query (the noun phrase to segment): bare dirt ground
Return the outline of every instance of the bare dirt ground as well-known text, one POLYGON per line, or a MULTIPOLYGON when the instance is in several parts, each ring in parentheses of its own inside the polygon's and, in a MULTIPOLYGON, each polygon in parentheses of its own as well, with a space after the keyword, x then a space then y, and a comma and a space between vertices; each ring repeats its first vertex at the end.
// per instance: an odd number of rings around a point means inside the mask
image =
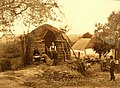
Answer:
POLYGON ((98 64, 91 66, 93 67, 87 70, 91 71, 91 75, 90 75, 86 77, 83 76, 79 73, 73 70, 70 70, 68 67, 64 66, 52 66, 50 67, 44 64, 43 65, 35 66, 30 66, 24 69, 17 71, 13 71, 1 72, 0 75, 0 88, 120 88, 120 74, 115 72, 116 80, 115 82, 111 81, 109 81, 109 72, 102 72, 99 70, 99 66, 98 64))

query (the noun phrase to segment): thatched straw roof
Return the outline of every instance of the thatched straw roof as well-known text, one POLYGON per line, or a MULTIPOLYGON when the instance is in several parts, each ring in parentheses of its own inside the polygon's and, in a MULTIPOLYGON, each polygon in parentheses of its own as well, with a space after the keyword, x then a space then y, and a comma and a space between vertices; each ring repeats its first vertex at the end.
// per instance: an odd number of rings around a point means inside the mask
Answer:
POLYGON ((88 48, 93 48, 95 42, 100 40, 98 38, 96 35, 94 35, 86 46, 86 50, 88 48))
POLYGON ((75 50, 85 50, 85 49, 87 45, 91 39, 89 38, 81 38, 71 47, 75 50))
POLYGON ((92 48, 93 47, 95 40, 96 42, 96 37, 92 37, 88 43, 85 48, 87 49, 88 48, 92 48))
POLYGON ((44 37, 48 30, 52 31, 55 35, 57 33, 58 35, 61 31, 54 27, 48 24, 43 24, 45 25, 42 25, 38 27, 27 35, 31 38, 36 38, 34 37, 39 36, 39 38, 42 38, 40 39, 44 38, 44 37))

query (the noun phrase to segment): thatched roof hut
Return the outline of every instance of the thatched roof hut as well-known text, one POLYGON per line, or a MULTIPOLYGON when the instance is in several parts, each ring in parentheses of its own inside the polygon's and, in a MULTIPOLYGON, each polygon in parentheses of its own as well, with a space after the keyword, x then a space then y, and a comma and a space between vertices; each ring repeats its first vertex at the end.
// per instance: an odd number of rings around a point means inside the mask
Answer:
POLYGON ((69 59, 70 57, 70 48, 68 42, 69 42, 69 38, 64 34, 63 36, 63 33, 61 31, 54 27, 50 25, 46 24, 45 24, 41 26, 40 26, 31 32, 27 35, 28 40, 27 55, 28 60, 31 60, 32 58, 32 56, 34 48, 37 48, 38 49, 40 53, 45 52, 47 53, 47 51, 50 46, 52 42, 54 42, 57 48, 58 54, 58 62, 64 61, 65 59, 69 59))
POLYGON ((75 50, 79 50, 84 51, 85 50, 87 45, 91 39, 92 38, 81 38, 71 47, 75 50))

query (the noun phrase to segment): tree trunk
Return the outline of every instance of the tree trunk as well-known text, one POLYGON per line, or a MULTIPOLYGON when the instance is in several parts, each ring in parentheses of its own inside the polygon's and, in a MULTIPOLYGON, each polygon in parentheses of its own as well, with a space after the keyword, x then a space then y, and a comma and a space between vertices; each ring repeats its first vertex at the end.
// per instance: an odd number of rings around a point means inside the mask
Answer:
POLYGON ((99 55, 99 59, 101 59, 102 54, 100 52, 99 55))

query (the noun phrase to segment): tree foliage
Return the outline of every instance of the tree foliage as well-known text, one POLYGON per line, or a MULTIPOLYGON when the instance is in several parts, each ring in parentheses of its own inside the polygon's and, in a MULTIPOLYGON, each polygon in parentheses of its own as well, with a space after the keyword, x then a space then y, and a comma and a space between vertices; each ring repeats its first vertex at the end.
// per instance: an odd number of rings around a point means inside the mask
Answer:
POLYGON ((115 50, 116 54, 115 56, 117 60, 118 59, 120 58, 120 11, 116 12, 112 12, 108 18, 108 25, 111 30, 112 30, 113 34, 115 37, 115 46, 116 52, 115 50))
POLYGON ((87 33, 83 34, 82 38, 91 38, 92 37, 92 33, 91 35, 88 31, 87 33))
POLYGON ((96 40, 93 45, 93 50, 97 52, 96 53, 100 54, 99 55, 99 57, 100 59, 102 54, 103 55, 110 52, 110 51, 114 46, 115 45, 111 45, 103 41, 99 38, 96 38, 96 40))
POLYGON ((8 27, 10 27, 14 25, 15 20, 18 20, 23 22, 25 26, 28 26, 29 23, 33 25, 37 26, 37 25, 47 21, 48 19, 55 20, 53 21, 59 20, 60 13, 63 13, 60 10, 60 9, 56 0, 0 0, 0 23, 3 28, 1 28, 1 31, 6 31, 8 30, 8 27), (6 26, 7 28, 5 28, 6 26))
MULTIPOLYGON (((98 47, 104 48, 104 46, 107 47, 106 50, 109 50, 109 48, 113 48, 117 50, 115 51, 118 51, 118 55, 117 58, 119 58, 120 56, 119 57, 120 51, 120 11, 116 12, 112 12, 109 16, 108 19, 108 23, 104 24, 104 25, 99 23, 95 25, 97 29, 95 31, 96 37, 100 38, 103 42, 106 42, 104 43, 108 45, 106 46, 107 45, 102 45, 98 47)), ((96 47, 99 45, 95 44, 96 47)), ((104 50, 102 50, 103 52, 104 54, 104 50)), ((96 49, 95 50, 96 52, 96 49)))
POLYGON ((98 37, 103 41, 111 45, 114 45, 115 43, 115 35, 112 30, 111 30, 107 24, 103 24, 105 25, 99 23, 95 25, 96 27, 95 33, 96 37, 98 37))
POLYGON ((107 25, 107 24, 102 25, 102 24, 99 23, 94 26, 96 26, 95 35, 96 40, 95 41, 93 45, 94 52, 95 50, 97 54, 98 53, 99 54, 99 58, 101 58, 101 55, 103 55, 109 52, 110 52, 111 49, 115 47, 115 36, 114 36, 112 31, 111 31, 107 25))
POLYGON ((70 29, 71 28, 67 25, 66 25, 62 27, 60 27, 60 31, 63 33, 67 33, 70 29))
POLYGON ((112 14, 110 14, 109 18, 108 16, 108 25, 111 30, 113 34, 113 36, 115 36, 116 43, 120 42, 119 40, 120 36, 120 11, 116 12, 112 12, 112 14))
POLYGON ((112 12, 108 18, 108 25, 111 30, 116 31, 116 30, 120 31, 120 11, 116 12, 112 12))
POLYGON ((9 42, 5 42, 5 43, 0 42, 0 47, 1 49, 0 53, 0 57, 5 58, 13 58, 21 56, 22 52, 21 43, 19 40, 10 41, 9 39, 9 42))

